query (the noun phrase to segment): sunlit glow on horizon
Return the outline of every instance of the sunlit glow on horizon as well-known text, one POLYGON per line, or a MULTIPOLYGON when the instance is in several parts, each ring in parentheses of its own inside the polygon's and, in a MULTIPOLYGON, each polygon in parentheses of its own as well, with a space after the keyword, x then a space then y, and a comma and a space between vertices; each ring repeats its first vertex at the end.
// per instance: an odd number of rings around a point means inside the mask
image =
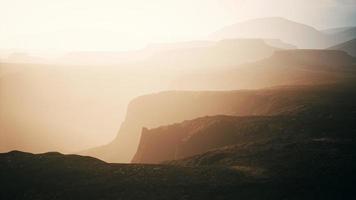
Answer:
MULTIPOLYGON (((257 0, 225 0, 221 1, 215 0, 197 0, 193 1, 183 0, 161 0, 145 1, 135 0, 129 1, 117 0, 92 1, 78 0, 54 0, 50 1, 42 0, 31 0, 27 1, 15 0, 0 0, 1 4, 0 13, 0 49, 10 49, 39 52, 46 52, 47 54, 72 51, 120 51, 138 49, 142 48, 151 43, 171 42, 204 39, 211 33, 218 29, 230 24, 249 19, 270 16, 279 16, 302 22, 316 24, 322 15, 318 12, 325 12, 335 6, 335 0, 324 0, 322 5, 317 1, 274 0, 267 3, 257 0)), ((320 26, 327 26, 326 23, 320 26)))

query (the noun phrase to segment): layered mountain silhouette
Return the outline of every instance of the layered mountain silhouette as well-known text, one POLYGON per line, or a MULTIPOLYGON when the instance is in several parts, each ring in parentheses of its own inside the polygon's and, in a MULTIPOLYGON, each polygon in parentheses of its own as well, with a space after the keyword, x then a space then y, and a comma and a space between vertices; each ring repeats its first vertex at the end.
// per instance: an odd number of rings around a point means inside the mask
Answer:
POLYGON ((270 57, 256 62, 244 64, 236 67, 230 70, 223 70, 216 72, 203 72, 185 76, 171 83, 178 88, 200 90, 209 89, 221 90, 228 89, 244 89, 248 88, 252 89, 282 85, 310 85, 334 82, 355 77, 355 70, 356 58, 349 55, 343 51, 331 50, 310 50, 298 49, 296 50, 289 50, 277 51, 270 57))
POLYGON ((337 27, 335 28, 331 28, 322 30, 323 33, 328 34, 336 34, 346 31, 353 29, 355 27, 337 27))
POLYGON ((355 39, 348 41, 344 43, 331 47, 328 49, 340 50, 344 51, 353 56, 356 56, 356 39, 355 39))
MULTIPOLYGON (((303 101, 311 102, 320 100, 313 89, 313 86, 306 86, 304 90, 299 90, 298 87, 280 87, 269 89, 252 90, 230 91, 207 91, 203 92, 185 91, 178 91, 166 92, 150 95, 140 97, 132 101, 128 107, 127 116, 121 127, 117 137, 113 142, 105 146, 99 147, 82 153, 82 154, 97 157, 110 162, 128 162, 134 154, 139 142, 140 134, 142 127, 152 128, 208 115, 235 115, 239 116, 258 115, 274 115, 284 113, 293 112, 308 105, 303 101)), ((342 72, 342 77, 338 82, 348 82, 354 80, 354 71, 350 71, 342 72)), ((305 74, 310 73, 308 67, 305 74)), ((285 79, 291 78, 289 74, 285 79)), ((314 85, 322 84, 320 82, 314 85)), ((330 83, 334 82, 329 79, 330 83)))
POLYGON ((251 20, 244 22, 233 24, 215 32, 211 37, 215 39, 238 38, 266 38, 279 39, 290 44, 295 45, 300 48, 306 48, 310 49, 321 48, 325 48, 343 42, 347 41, 356 37, 355 30, 354 28, 348 28, 333 30, 329 30, 324 32, 316 29, 310 26, 292 21, 283 18, 277 17, 270 18, 264 18, 251 20))
MULTIPOLYGON (((271 102, 267 100, 265 95, 259 95, 259 91, 228 91, 224 92, 168 92, 145 96, 133 100, 129 105, 125 121, 121 125, 121 127, 116 139, 110 144, 82 152, 82 154, 97 157, 110 162, 129 162, 132 158, 137 148, 142 127, 152 128, 208 115, 217 115, 221 114, 226 115, 260 115, 269 114, 274 111, 269 110, 271 102)), ((255 89, 283 85, 317 85, 348 81, 355 79, 356 73, 355 63, 356 59, 342 51, 328 50, 288 50, 284 51, 277 51, 269 58, 253 63, 240 66, 234 70, 199 75, 193 74, 191 78, 187 75, 185 79, 177 81, 180 83, 179 88, 204 90, 209 89, 229 89, 233 90, 241 88, 251 88, 255 89)), ((283 95, 280 90, 275 90, 275 98, 278 99, 278 95, 283 95)), ((278 103, 272 104, 278 107, 278 103)), ((279 105, 286 105, 282 103, 279 105)))
POLYGON ((311 26, 279 17, 252 19, 223 28, 210 35, 209 40, 149 44, 143 49, 124 52, 81 51, 69 53, 58 58, 46 59, 24 53, 17 53, 12 50, 1 50, 0 77, 0 150, 0 160, 0 199, 153 199, 158 200, 221 199, 355 199, 356 163, 356 27, 339 27, 323 30, 319 30, 311 26))
POLYGON ((266 42, 262 39, 232 39, 213 42, 215 41, 196 41, 172 43, 152 44, 141 50, 124 52, 73 52, 60 58, 61 62, 74 64, 101 65, 122 65, 123 67, 142 68, 158 68, 159 70, 178 69, 193 70, 197 68, 208 70, 212 67, 216 68, 229 67, 248 62, 255 61, 268 57, 277 49, 290 49, 295 47, 278 40, 266 40, 266 42))
POLYGON ((345 28, 340 28, 330 29, 326 32, 331 35, 335 38, 335 41, 340 41, 340 44, 343 41, 348 41, 356 38, 356 27, 343 27, 345 28))
MULTIPOLYGON (((229 40, 222 40, 217 42, 212 45, 200 47, 196 46, 184 48, 178 48, 157 52, 150 57, 149 59, 145 61, 147 65, 164 68, 170 68, 190 70, 199 69, 199 70, 220 69, 230 67, 230 68, 243 63, 251 62, 266 58, 272 55, 274 51, 279 50, 271 45, 267 45, 265 41, 261 39, 231 39, 229 40)), ((274 42, 275 46, 293 48, 278 41, 271 40, 270 43, 274 42)))

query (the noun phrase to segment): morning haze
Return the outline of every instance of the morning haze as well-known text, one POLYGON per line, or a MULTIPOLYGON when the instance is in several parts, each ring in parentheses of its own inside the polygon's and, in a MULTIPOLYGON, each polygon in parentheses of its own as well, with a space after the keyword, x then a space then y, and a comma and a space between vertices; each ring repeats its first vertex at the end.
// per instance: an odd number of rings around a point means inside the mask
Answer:
POLYGON ((342 199, 353 195, 352 183, 356 180, 353 170, 356 166, 355 155, 356 73, 356 2, 351 0, 273 0, 268 2, 259 0, 208 0, 98 1, 70 0, 54 1, 36 0, 30 1, 0 0, 0 165, 0 184, 4 186, 0 199, 342 199))

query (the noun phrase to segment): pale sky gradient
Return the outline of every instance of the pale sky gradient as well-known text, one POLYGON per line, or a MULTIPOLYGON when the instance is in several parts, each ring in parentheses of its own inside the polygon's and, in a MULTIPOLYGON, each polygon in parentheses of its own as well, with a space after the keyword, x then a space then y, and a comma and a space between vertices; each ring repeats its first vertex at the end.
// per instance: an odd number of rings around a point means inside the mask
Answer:
POLYGON ((99 0, 0 0, 0 49, 12 49, 55 51, 79 51, 83 50, 110 51, 127 50, 141 48, 149 43, 204 39, 212 32, 227 25, 254 18, 273 16, 278 16, 312 25, 318 28, 324 28, 355 25, 356 13, 356 0, 350 0, 224 0, 99 0))

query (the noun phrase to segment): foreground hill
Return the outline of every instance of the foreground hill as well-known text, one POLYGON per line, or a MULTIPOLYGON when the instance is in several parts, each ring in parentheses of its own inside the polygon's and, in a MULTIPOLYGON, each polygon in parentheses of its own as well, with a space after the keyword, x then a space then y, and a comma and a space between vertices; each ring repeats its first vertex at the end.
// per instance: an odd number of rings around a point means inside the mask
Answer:
MULTIPOLYGON (((93 158, 73 155, 63 155, 58 153, 32 154, 14 151, 0 154, 0 184, 2 188, 0 192, 1 199, 89 199, 184 199, 292 199, 338 199, 350 198, 353 193, 352 181, 356 180, 354 174, 349 170, 356 166, 352 157, 342 156, 344 157, 333 156, 336 160, 331 162, 320 157, 313 165, 315 170, 319 169, 318 173, 299 174, 291 172, 299 172, 298 168, 291 166, 290 176, 279 175, 252 170, 244 166, 224 167, 189 167, 169 165, 141 165, 109 164, 93 158), (334 166, 343 162, 345 165, 334 166)), ((278 158, 272 158, 277 167, 282 160, 278 158)), ((313 162, 311 155, 307 160, 313 162)), ((349 146, 343 148, 347 150, 349 146)))
MULTIPOLYGON (((210 197, 217 198, 220 196, 230 197, 236 195, 234 190, 240 185, 248 185, 254 182, 253 177, 247 181, 250 174, 226 168, 210 169, 212 168, 202 168, 180 167, 157 165, 138 165, 110 164, 93 158, 74 155, 64 155, 57 153, 33 154, 15 151, 0 154, 0 184, 2 187, 0 194, 0 199, 111 199, 202 199, 210 197), (227 190, 230 194, 224 194, 227 190)), ((240 195, 253 195, 245 192, 240 195)))

